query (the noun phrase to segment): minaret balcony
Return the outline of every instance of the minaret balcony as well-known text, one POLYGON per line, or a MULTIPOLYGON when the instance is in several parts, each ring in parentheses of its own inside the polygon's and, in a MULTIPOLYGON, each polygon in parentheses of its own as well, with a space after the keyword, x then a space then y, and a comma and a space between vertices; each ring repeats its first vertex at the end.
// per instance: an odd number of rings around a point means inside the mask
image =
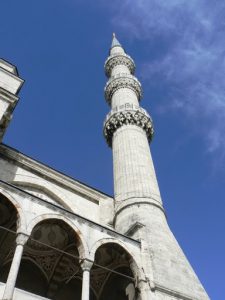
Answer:
POLYGON ((120 54, 110 55, 107 59, 104 66, 105 70, 105 73, 107 77, 110 77, 111 75, 112 70, 115 66, 120 65, 125 65, 129 70, 131 74, 134 74, 135 68, 135 64, 132 58, 128 55, 124 53, 125 54, 120 54))
POLYGON ((149 114, 144 109, 128 103, 127 104, 117 107, 116 107, 108 114, 104 123, 104 135, 107 142, 110 147, 112 146, 112 140, 114 132, 121 127, 127 125, 135 125, 142 128, 146 133, 149 142, 151 141, 154 133, 153 122, 149 114))
POLYGON ((139 101, 142 97, 142 89, 141 84, 135 76, 128 74, 124 73, 120 73, 120 74, 114 76, 110 78, 106 84, 104 91, 105 93, 105 98, 109 105, 111 105, 111 101, 112 97, 116 90, 120 89, 121 88, 128 88, 134 91, 139 101))

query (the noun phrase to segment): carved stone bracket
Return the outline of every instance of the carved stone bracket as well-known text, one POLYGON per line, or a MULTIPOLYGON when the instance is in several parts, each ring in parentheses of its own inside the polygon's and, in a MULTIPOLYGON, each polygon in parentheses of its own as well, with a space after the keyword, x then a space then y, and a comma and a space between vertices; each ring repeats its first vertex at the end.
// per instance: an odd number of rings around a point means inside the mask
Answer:
POLYGON ((153 124, 151 117, 149 116, 145 110, 141 108, 141 109, 124 110, 113 114, 109 114, 109 117, 107 117, 104 126, 104 135, 107 142, 110 147, 112 146, 112 140, 114 132, 119 128, 125 125, 135 125, 142 128, 146 133, 148 139, 150 142, 152 138, 154 133, 153 124))
POLYGON ((113 55, 109 56, 105 63, 105 73, 107 77, 110 77, 112 69, 116 66, 119 65, 123 65, 127 66, 131 73, 132 74, 134 74, 135 68, 135 64, 133 60, 129 55, 125 54, 123 54, 118 55, 113 55))
POLYGON ((140 100, 142 96, 142 90, 140 82, 137 79, 137 78, 132 75, 122 73, 112 77, 111 78, 107 83, 105 87, 105 98, 107 102, 111 105, 111 99, 115 91, 121 88, 127 88, 131 89, 136 93, 138 100, 140 100))

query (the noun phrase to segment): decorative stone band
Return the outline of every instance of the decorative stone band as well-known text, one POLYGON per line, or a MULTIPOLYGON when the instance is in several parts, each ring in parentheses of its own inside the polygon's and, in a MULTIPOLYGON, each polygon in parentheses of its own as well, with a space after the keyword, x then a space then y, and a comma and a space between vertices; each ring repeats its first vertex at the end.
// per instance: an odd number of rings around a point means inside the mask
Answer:
POLYGON ((107 77, 110 77, 112 69, 116 66, 119 65, 123 65, 127 66, 131 73, 132 74, 134 74, 135 68, 135 64, 133 60, 129 55, 125 54, 121 54, 117 55, 113 55, 109 56, 105 63, 104 69, 105 67, 105 73, 107 77))
POLYGON ((137 78, 132 75, 127 74, 123 73, 121 73, 117 75, 110 78, 110 79, 106 84, 104 91, 105 91, 105 98, 107 102, 111 105, 111 99, 115 91, 121 88, 127 88, 131 89, 136 93, 138 100, 140 100, 142 96, 142 90, 140 82, 137 79, 137 78))
POLYGON ((140 108, 126 109, 126 105, 123 105, 125 109, 123 111, 119 108, 117 112, 111 113, 108 114, 104 123, 104 135, 107 142, 110 147, 112 146, 112 140, 114 132, 119 128, 125 125, 135 125, 141 127, 146 133, 148 140, 151 141, 154 133, 153 124, 151 117, 149 115, 144 109, 140 108))

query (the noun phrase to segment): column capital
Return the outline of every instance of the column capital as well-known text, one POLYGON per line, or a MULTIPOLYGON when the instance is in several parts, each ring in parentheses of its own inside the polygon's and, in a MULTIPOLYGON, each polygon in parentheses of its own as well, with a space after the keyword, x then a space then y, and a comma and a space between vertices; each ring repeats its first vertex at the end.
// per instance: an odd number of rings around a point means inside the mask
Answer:
POLYGON ((17 245, 21 245, 24 246, 29 238, 29 235, 26 234, 21 232, 18 232, 17 235, 16 239, 16 243, 17 245))
POLYGON ((93 265, 93 262, 88 259, 83 259, 80 261, 80 265, 83 271, 89 271, 89 273, 93 265))

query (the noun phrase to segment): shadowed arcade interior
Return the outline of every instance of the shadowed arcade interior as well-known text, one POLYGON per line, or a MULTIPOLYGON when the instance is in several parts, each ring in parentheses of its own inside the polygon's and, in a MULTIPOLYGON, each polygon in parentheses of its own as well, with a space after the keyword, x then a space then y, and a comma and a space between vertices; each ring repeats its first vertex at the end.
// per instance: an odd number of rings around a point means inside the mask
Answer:
MULTIPOLYGON (((60 300, 81 299, 82 289, 82 270, 80 264, 79 254, 78 250, 81 242, 79 237, 71 227, 67 223, 60 219, 45 219, 36 225, 33 229, 30 237, 25 245, 20 265, 16 283, 17 288, 51 299, 60 300)), ((136 292, 132 278, 134 277, 130 267, 132 260, 131 256, 119 245, 115 243, 108 243, 100 246, 95 253, 95 260, 90 273, 90 300, 101 300, 105 299, 110 300, 133 300, 136 292), (114 271, 119 273, 114 273, 108 270, 114 271)), ((0 281, 6 283, 14 253, 16 245, 16 235, 0 228, 0 281)), ((0 225, 15 232, 17 231, 18 214, 17 210, 11 202, 4 196, 0 193, 0 225)))
POLYGON ((91 285, 94 290, 98 300, 105 300, 103 299, 112 300, 129 300, 133 300, 132 294, 135 295, 134 283, 132 279, 134 276, 131 270, 130 265, 132 259, 130 255, 119 245, 114 243, 108 243, 99 247, 96 252, 95 257, 95 262, 96 264, 117 272, 122 274, 117 274, 104 269, 98 266, 94 265, 91 270, 91 285), (124 276, 120 275, 123 274, 124 276))
MULTIPOLYGON (((82 273, 79 262, 79 257, 78 248, 80 241, 73 229, 62 220, 54 219, 47 219, 37 224, 32 231, 31 236, 25 245, 16 283, 16 287, 41 296, 58 300, 65 299, 80 299, 82 286, 82 273), (67 254, 67 253, 77 257, 75 258, 67 254), (58 249, 65 253, 57 251, 58 249)), ((6 282, 15 249, 15 241, 16 235, 0 230, 0 260, 1 264, 0 281, 6 282)), ((0 215, 1 225, 12 230, 16 231, 17 213, 14 207, 5 197, 1 196, 0 203, 0 215)))
POLYGON ((35 226, 25 247, 16 286, 27 291, 52 299, 60 300, 64 298, 63 294, 67 294, 67 299, 72 299, 81 296, 81 283, 82 273, 79 264, 79 258, 78 247, 80 241, 72 228, 62 220, 54 219, 47 219, 39 223, 35 226), (73 280, 74 284, 71 288, 71 280, 73 280), (67 253, 77 257, 77 259, 67 254, 67 253), (57 251, 58 249, 64 252, 64 253, 57 251), (32 286, 29 282, 32 281, 32 286))
MULTIPOLYGON (((12 259, 15 248, 15 241, 16 235, 8 231, 1 228, 0 229, 0 281, 5 283, 7 279, 9 269, 10 265, 9 261, 12 259)), ((2 194, 0 194, 0 226, 13 231, 14 232, 16 232, 17 228, 17 222, 18 220, 17 211, 13 204, 2 194)))

